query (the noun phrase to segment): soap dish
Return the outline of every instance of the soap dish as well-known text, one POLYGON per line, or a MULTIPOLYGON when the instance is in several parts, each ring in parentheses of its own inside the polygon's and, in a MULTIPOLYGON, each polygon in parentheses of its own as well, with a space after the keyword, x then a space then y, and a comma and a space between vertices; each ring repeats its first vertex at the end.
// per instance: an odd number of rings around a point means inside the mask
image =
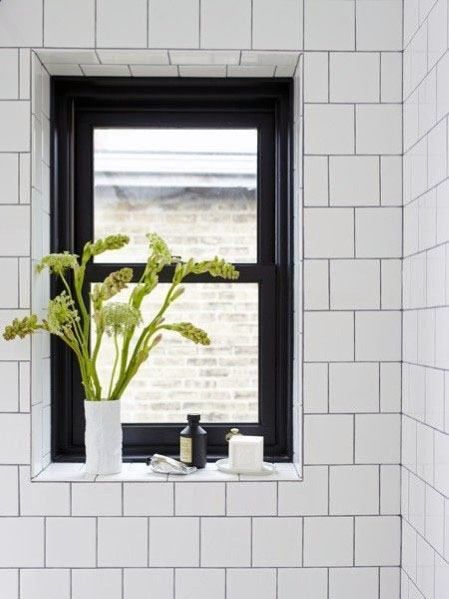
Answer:
POLYGON ((254 476, 265 476, 270 475, 276 472, 276 469, 274 465, 266 462, 262 462, 262 469, 260 470, 249 471, 241 472, 232 468, 229 464, 228 458, 224 458, 216 461, 216 465, 218 470, 225 473, 230 474, 238 474, 254 476))

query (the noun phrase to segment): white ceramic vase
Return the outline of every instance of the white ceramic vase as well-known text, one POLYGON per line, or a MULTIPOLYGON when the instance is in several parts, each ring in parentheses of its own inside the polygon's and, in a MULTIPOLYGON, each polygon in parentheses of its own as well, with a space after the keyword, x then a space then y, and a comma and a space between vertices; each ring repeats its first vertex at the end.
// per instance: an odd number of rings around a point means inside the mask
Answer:
POLYGON ((122 468, 122 431, 119 400, 103 400, 99 401, 84 401, 86 422, 85 435, 86 459, 86 473, 96 475, 107 475, 120 473, 122 468))

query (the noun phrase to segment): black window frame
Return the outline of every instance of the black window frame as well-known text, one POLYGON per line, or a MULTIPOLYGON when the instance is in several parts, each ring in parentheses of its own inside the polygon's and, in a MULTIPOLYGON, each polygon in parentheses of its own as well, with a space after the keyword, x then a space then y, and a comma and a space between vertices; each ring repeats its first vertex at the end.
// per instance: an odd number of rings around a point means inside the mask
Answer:
MULTIPOLYGON (((224 435, 231 425, 237 425, 244 434, 262 434, 265 439, 265 456, 278 461, 290 461, 292 456, 293 306, 293 203, 292 174, 293 88, 291 79, 224 79, 51 77, 51 252, 67 250, 78 253, 93 233, 93 153, 92 134, 95 126, 152 127, 160 125, 200 127, 257 127, 259 133, 257 198, 258 206, 258 264, 235 264, 241 272, 239 282, 259 282, 259 424, 240 423, 208 424, 209 442, 208 459, 215 459, 228 453, 224 435)), ((84 423, 82 386, 74 358, 60 340, 51 338, 52 429, 52 460, 57 461, 82 461, 84 457, 84 423)), ((140 461, 155 452, 178 456, 178 434, 184 423, 182 417, 179 424, 124 424, 124 461, 140 461)), ((90 265, 86 274, 86 281, 101 280, 111 271, 128 264, 100 262, 90 265)), ((169 266, 161 273, 160 282, 170 281, 173 270, 169 266)), ((217 280, 205 275, 189 281, 221 284, 217 280)), ((134 269, 136 281, 142 270, 141 264, 129 264, 134 269)), ((58 281, 52 280, 51 293, 59 293, 58 281)))

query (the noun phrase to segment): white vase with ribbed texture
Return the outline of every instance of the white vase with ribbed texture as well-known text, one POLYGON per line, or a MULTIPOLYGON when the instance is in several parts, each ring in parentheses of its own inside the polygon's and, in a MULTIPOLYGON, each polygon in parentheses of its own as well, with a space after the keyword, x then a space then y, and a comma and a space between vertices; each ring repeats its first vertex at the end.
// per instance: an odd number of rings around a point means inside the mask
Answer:
POLYGON ((119 400, 102 400, 98 401, 84 401, 86 422, 85 435, 86 461, 86 473, 93 475, 108 475, 121 473, 122 467, 122 448, 123 438, 119 400))

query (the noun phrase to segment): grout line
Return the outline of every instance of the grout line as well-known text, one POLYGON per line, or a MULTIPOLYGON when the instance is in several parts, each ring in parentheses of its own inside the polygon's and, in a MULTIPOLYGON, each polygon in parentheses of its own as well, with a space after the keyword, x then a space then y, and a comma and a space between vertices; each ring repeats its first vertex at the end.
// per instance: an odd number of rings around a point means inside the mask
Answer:
POLYGON ((198 20, 198 48, 201 49, 202 43, 202 0, 199 0, 199 4, 198 9, 199 7, 198 20))
POLYGON ((149 32, 150 12, 150 4, 151 0, 147 0, 146 7, 146 46, 148 49, 150 45, 149 42, 149 32))
POLYGON ((378 472, 378 511, 380 516, 382 513, 381 505, 382 485, 382 478, 381 473, 382 475, 382 469, 380 464, 379 463, 378 472))
POLYGON ((201 543, 202 537, 202 517, 199 517, 198 520, 198 566, 201 567, 202 565, 202 541, 201 543))
POLYGON ((356 519, 354 515, 352 519, 353 521, 353 562, 352 566, 354 567, 355 565, 355 561, 356 543, 356 519))
POLYGON ((98 24, 98 8, 97 3, 98 5, 98 0, 94 0, 94 48, 97 48, 98 44, 98 40, 97 38, 98 34, 97 30, 98 24))
POLYGON ((150 567, 151 559, 151 552, 150 554, 151 548, 151 517, 148 517, 147 520, 147 566, 150 567))

